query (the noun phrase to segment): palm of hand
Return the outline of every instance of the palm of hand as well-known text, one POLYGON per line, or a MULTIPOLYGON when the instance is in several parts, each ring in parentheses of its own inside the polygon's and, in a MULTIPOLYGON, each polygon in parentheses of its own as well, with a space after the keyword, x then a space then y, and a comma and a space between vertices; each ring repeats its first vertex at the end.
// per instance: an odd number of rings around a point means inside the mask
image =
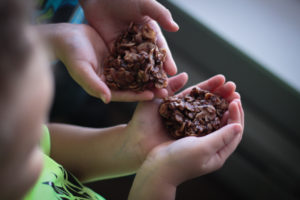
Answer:
POLYGON ((158 112, 159 103, 162 101, 157 99, 155 100, 146 102, 142 102, 137 106, 136 110, 132 119, 128 125, 128 133, 133 135, 135 142, 139 148, 140 155, 142 162, 145 157, 152 148, 156 146, 165 142, 172 141, 168 134, 166 129, 163 124, 160 116, 158 112))
MULTIPOLYGON (((155 1, 149 0, 150 1, 138 0, 129 0, 102 1, 96 0, 98 1, 81 1, 81 4, 85 12, 85 16, 89 23, 94 27, 104 40, 106 44, 110 47, 112 47, 113 43, 120 33, 124 31, 128 26, 131 21, 143 24, 143 23, 154 22, 151 18, 160 22, 161 21, 165 28, 170 31, 174 29, 166 20, 171 18, 170 14, 165 8, 155 1), (154 14, 155 13, 157 15, 156 20, 154 14), (157 17, 160 15, 160 18, 157 17)), ((155 27, 156 31, 160 34, 160 30, 155 27)))
MULTIPOLYGON (((208 150, 211 150, 206 140, 212 136, 201 137, 203 138, 191 137, 184 138, 177 140, 170 138, 163 124, 158 112, 158 107, 161 100, 155 100, 150 102, 143 102, 139 104, 129 125, 129 132, 133 134, 139 146, 142 160, 143 160, 150 155, 149 157, 168 154, 165 152, 171 153, 171 157, 169 154, 167 157, 176 158, 180 155, 180 158, 186 158, 186 162, 181 162, 182 160, 172 159, 179 165, 183 168, 189 163, 193 166, 195 161, 193 158, 201 156, 203 158, 198 162, 198 166, 206 163, 207 169, 202 169, 202 173, 207 172, 215 168, 216 159, 220 159, 216 156, 211 160, 213 154, 208 154, 208 150), (198 145, 203 142, 204 145, 198 145)), ((235 87, 234 83, 230 82, 225 83, 225 80, 223 76, 216 76, 197 85, 201 88, 216 93, 225 98, 230 103, 229 110, 223 117, 224 125, 229 124, 238 123, 243 127, 243 112, 239 100, 240 99, 239 94, 235 92, 235 87)), ((185 95, 193 88, 191 87, 177 95, 185 95)))
POLYGON ((100 94, 99 91, 104 91, 109 92, 109 90, 100 77, 101 69, 104 58, 108 55, 108 50, 104 42, 95 30, 87 25, 83 25, 63 24, 56 28, 60 29, 57 43, 58 45, 56 53, 62 61, 66 66, 70 74, 76 82, 80 85, 91 95, 97 98, 100 98, 100 94))
POLYGON ((108 46, 112 47, 113 43, 120 33, 124 31, 128 26, 131 21, 143 22, 144 18, 138 11, 138 7, 139 1, 134 1, 118 0, 116 1, 95 1, 91 2, 87 1, 81 3, 85 12, 85 16, 89 23, 94 27, 104 40, 108 46))
POLYGON ((204 137, 187 137, 171 142, 162 143, 153 148, 148 155, 146 161, 150 162, 153 165, 161 169, 161 173, 166 177, 168 177, 169 181, 177 185, 186 180, 212 172, 222 167, 226 160, 233 152, 241 141, 243 129, 243 111, 239 99, 235 99, 230 103, 229 110, 229 114, 224 118, 227 118, 227 124, 220 129, 204 137))
MULTIPOLYGON (((123 0, 117 0, 115 1, 81 1, 87 20, 101 36, 108 47, 112 49, 114 42, 120 34, 122 32, 127 29, 128 26, 131 21, 138 23, 149 23, 157 34, 157 43, 160 48, 165 48, 167 53, 166 62, 165 60, 164 68, 168 75, 172 75, 176 74, 177 69, 165 39, 157 23, 153 19, 157 20, 164 28, 170 31, 177 31, 178 29, 177 25, 174 25, 170 14, 162 5, 152 0, 147 1, 133 0, 129 1, 123 0)), ((125 91, 111 91, 111 99, 115 101, 128 101, 147 100, 151 100, 154 95, 158 97, 166 97, 166 91, 162 89, 158 90, 139 92, 140 93, 125 91)), ((106 98, 110 100, 110 96, 106 98)), ((105 94, 107 97, 108 93, 105 94)))

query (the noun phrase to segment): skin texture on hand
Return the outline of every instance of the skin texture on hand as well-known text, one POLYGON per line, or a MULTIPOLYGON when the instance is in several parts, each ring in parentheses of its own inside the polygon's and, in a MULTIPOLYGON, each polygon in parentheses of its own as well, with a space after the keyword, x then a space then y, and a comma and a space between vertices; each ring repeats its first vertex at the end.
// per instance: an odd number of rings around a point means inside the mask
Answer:
MULTIPOLYGON (((222 166, 231 153, 235 150, 241 139, 244 125, 244 115, 240 99, 240 95, 235 91, 236 85, 232 82, 226 82, 223 75, 218 75, 208 80, 198 84, 199 87, 217 94, 223 97, 230 103, 229 108, 222 120, 224 126, 220 129, 204 137, 196 137, 192 136, 176 140, 169 137, 165 128, 160 120, 158 112, 155 112, 159 105, 159 101, 143 102, 139 104, 132 121, 128 125, 132 130, 137 132, 143 130, 139 137, 141 153, 141 159, 146 159, 138 173, 130 193, 129 199, 174 199, 177 185, 189 179, 209 173, 218 169, 222 166)), ((190 92, 191 87, 177 95, 184 95, 190 92)))
MULTIPOLYGON (((106 0, 82 0, 80 2, 85 12, 85 16, 89 23, 99 34, 103 39, 109 50, 112 49, 114 42, 121 33, 126 30, 130 22, 133 21, 140 24, 149 23, 157 34, 157 43, 160 48, 165 48, 167 53, 166 60, 164 64, 164 70, 170 75, 176 75, 177 69, 169 48, 160 28, 157 23, 158 22, 165 30, 174 32, 179 29, 178 25, 174 22, 170 13, 164 6, 154 0, 116 0, 112 1, 106 0)), ((111 95, 103 91, 103 96, 108 102, 109 100, 116 101, 126 101, 149 100, 153 99, 153 97, 163 97, 167 96, 167 92, 164 88, 159 90, 147 91, 141 93, 122 91, 111 91, 111 95)))
POLYGON ((108 51, 104 42, 97 32, 88 25, 80 24, 58 23, 60 24, 49 24, 36 26, 36 28, 39 32, 48 42, 54 52, 56 57, 64 63, 68 71, 74 80, 89 94, 97 98, 101 98, 101 93, 110 93, 110 90, 103 81, 100 76, 101 72, 101 68, 104 58, 108 55, 108 51))
MULTIPOLYGON (((82 181, 91 181, 116 177, 123 176, 135 173, 140 167, 143 161, 144 160, 140 160, 139 147, 136 143, 137 141, 134 134, 128 131, 126 124, 113 127, 99 129, 89 128, 59 124, 50 124, 48 127, 50 131, 51 139, 51 157, 70 171, 78 178, 82 181)), ((169 90, 177 90, 183 87, 187 80, 187 75, 184 72, 169 79, 169 90)))
MULTIPOLYGON (((158 108, 162 100, 156 99, 152 101, 140 102, 137 107, 135 111, 132 119, 128 125, 128 130, 129 134, 135 134, 134 138, 138 141, 137 145, 141 147, 141 160, 144 160, 147 155, 151 149, 159 144, 166 142, 174 141, 174 139, 170 137, 166 129, 162 123, 161 118, 158 112, 158 108)), ((225 98, 228 102, 232 102, 234 99, 239 100, 240 98, 239 94, 235 92, 236 85, 232 82, 225 82, 225 78, 221 75, 217 75, 197 85, 201 88, 217 94, 225 98)), ((186 74, 181 74, 182 77, 177 77, 178 81, 172 81, 172 83, 168 89, 169 94, 173 94, 181 88, 174 86, 174 84, 182 85, 181 82, 186 82, 187 80, 186 74)), ((224 115, 222 122, 223 125, 227 124, 228 119, 229 115, 228 110, 224 115)), ((177 95, 184 95, 190 92, 193 86, 192 86, 177 95)))
MULTIPOLYGON (((69 73, 76 82, 89 94, 97 98, 101 98, 107 104, 111 99, 111 95, 113 95, 113 101, 125 101, 148 100, 154 98, 154 93, 151 91, 146 91, 138 93, 134 92, 121 92, 117 91, 111 94, 111 91, 104 82, 105 78, 102 75, 102 70, 104 59, 109 55, 108 50, 104 42, 97 32, 93 28, 88 25, 82 24, 73 24, 63 23, 59 24, 54 24, 40 25, 35 28, 48 40, 55 54, 65 65, 69 73)), ((158 95, 166 96, 166 92, 162 91, 158 92, 154 91, 158 95)))

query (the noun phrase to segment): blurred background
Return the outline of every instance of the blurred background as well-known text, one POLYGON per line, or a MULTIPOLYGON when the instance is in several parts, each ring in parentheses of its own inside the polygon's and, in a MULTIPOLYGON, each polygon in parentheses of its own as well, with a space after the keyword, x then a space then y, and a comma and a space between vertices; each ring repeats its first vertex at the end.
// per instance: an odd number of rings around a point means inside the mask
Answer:
MULTIPOLYGON (((205 0, 160 0, 170 11, 181 29, 176 33, 165 33, 171 50, 180 72, 184 71, 188 73, 190 78, 187 86, 195 84, 216 74, 222 74, 237 84, 237 91, 241 93, 246 122, 244 137, 241 144, 233 155, 227 161, 223 168, 211 174, 188 181, 179 186, 176 199, 182 200, 189 199, 300 199, 300 115, 300 0, 294 0, 205 0)), ((99 100, 88 96, 69 76, 62 64, 58 63, 55 68, 56 88, 56 94, 51 113, 50 121, 61 122, 93 127, 105 127, 128 122, 135 108, 136 103, 112 103, 105 105, 99 100)), ((107 199, 125 199, 129 192, 134 176, 129 176, 87 184, 107 199)), ((80 7, 75 11, 80 13, 80 7)))

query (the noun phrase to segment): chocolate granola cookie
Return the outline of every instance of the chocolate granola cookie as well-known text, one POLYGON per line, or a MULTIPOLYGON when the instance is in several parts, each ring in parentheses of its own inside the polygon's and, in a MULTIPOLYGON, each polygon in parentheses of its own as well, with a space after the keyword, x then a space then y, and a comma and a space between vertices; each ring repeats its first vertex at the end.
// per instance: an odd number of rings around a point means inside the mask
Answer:
POLYGON ((159 49, 156 43, 156 33, 148 24, 144 25, 136 25, 131 23, 126 32, 122 33, 115 43, 111 55, 104 61, 104 74, 106 79, 106 83, 111 89, 120 90, 143 91, 147 89, 162 88, 167 87, 167 76, 163 68, 163 62, 165 61, 166 53, 165 49, 159 49))
POLYGON ((221 127, 221 120, 224 114, 228 108, 228 102, 223 98, 207 91, 201 89, 197 87, 194 87, 189 94, 183 97, 179 97, 175 96, 165 98, 161 104, 159 108, 159 112, 162 117, 165 124, 170 134, 175 138, 180 138, 188 136, 203 136, 217 130, 221 127))

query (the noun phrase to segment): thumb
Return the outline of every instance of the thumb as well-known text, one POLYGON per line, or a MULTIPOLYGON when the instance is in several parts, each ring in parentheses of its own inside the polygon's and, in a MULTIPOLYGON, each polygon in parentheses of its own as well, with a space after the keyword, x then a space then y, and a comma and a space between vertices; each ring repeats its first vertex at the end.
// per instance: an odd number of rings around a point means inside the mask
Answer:
POLYGON ((238 145, 241 139, 242 134, 242 128, 241 124, 237 123, 227 125, 211 134, 204 137, 202 138, 205 140, 206 148, 209 150, 207 152, 210 158, 206 163, 206 167, 208 171, 212 171, 218 169, 223 166, 223 165, 228 157, 232 154, 238 145))
POLYGON ((74 69, 68 69, 73 79, 89 94, 94 97, 99 98, 105 103, 106 103, 110 102, 111 98, 111 92, 107 85, 104 83, 95 71, 91 64, 87 62, 80 62, 76 63, 77 67, 71 67, 74 69))
POLYGON ((241 124, 237 123, 234 123, 227 125, 216 131, 202 138, 204 139, 206 144, 210 147, 211 153, 214 154, 220 150, 221 149, 225 147, 230 143, 236 138, 238 134, 242 132, 242 128, 241 124))
POLYGON ((177 75, 170 78, 169 77, 167 89, 168 90, 168 94, 169 96, 174 95, 174 93, 181 89, 187 82, 188 80, 188 74, 184 72, 182 73, 181 73, 177 75))
POLYGON ((170 11, 162 5, 156 1, 154 0, 143 0, 145 1, 140 1, 140 9, 142 14, 148 16, 158 22, 165 30, 169 31, 174 32, 178 31, 179 27, 178 25, 173 19, 170 11))

